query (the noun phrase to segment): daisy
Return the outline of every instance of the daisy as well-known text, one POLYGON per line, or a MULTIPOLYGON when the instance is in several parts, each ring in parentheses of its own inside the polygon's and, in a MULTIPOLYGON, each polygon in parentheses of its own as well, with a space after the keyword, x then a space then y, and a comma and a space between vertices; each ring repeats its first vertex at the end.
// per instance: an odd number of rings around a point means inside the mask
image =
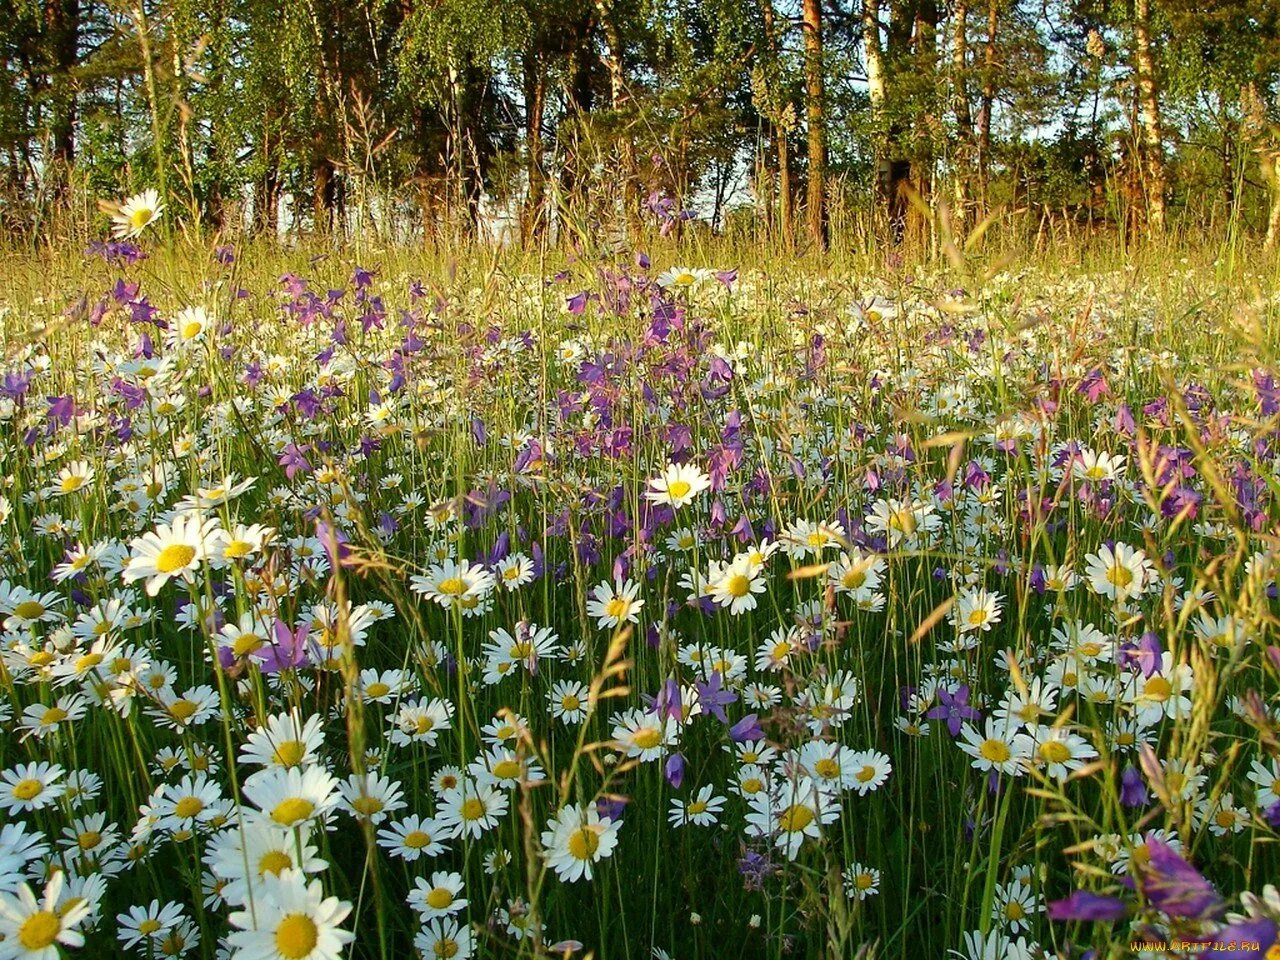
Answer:
POLYGON ((821 826, 834 822, 840 815, 840 806, 813 781, 807 778, 780 781, 771 791, 754 794, 750 801, 750 810, 746 819, 748 833, 755 836, 773 837, 775 846, 783 850, 789 860, 794 860, 806 838, 817 838, 821 836, 821 826))
POLYGON ((888 756, 877 751, 869 750, 853 753, 849 756, 847 765, 853 772, 851 778, 846 778, 845 787, 854 790, 859 796, 863 796, 880 788, 888 779, 893 768, 888 756))
POLYGON ((64 786, 58 783, 64 772, 63 767, 45 762, 19 764, 0 773, 0 807, 11 814, 43 809, 52 804, 63 794, 64 786))
POLYGON ((615 748, 629 758, 645 762, 661 759, 666 747, 674 743, 676 738, 676 721, 669 715, 659 715, 636 708, 616 716, 612 733, 615 748))
POLYGON ((469 927, 453 918, 443 918, 429 921, 414 937, 414 948, 425 958, 450 958, 450 960, 470 960, 473 948, 473 937, 469 927))
POLYGON ((486 597, 495 585, 493 575, 481 565, 464 560, 447 560, 431 567, 425 576, 415 575, 410 578, 412 589, 448 610, 456 606, 465 609, 486 597))
POLYGON ((307 874, 318 873, 327 867, 327 862, 318 857, 318 848, 309 841, 310 831, 306 826, 293 829, 282 828, 267 818, 259 816, 244 817, 242 828, 226 830, 213 836, 208 843, 205 862, 214 875, 222 882, 221 895, 228 903, 240 906, 261 893, 260 884, 264 876, 278 874, 284 870, 300 870, 307 874))
POLYGON ((569 725, 584 722, 591 708, 589 686, 579 681, 562 681, 555 682, 548 694, 552 717, 569 725))
POLYGON ((564 807, 548 824, 541 836, 541 842, 548 865, 562 881, 573 882, 582 879, 592 880, 594 864, 612 855, 618 841, 617 834, 620 824, 612 819, 602 818, 595 806, 585 807, 564 807))
POLYGON ((28 827, 20 821, 0 826, 0 893, 15 893, 20 880, 26 872, 29 865, 47 856, 50 849, 43 834, 28 827))
POLYGON ((740 555, 731 562, 710 585, 710 594, 715 603, 723 607, 728 607, 731 614, 735 616, 756 608, 758 602, 755 595, 765 591, 766 585, 760 574, 762 569, 752 565, 747 555, 740 555))
POLYGON ((354 940, 354 935, 338 926, 350 912, 352 905, 335 897, 325 897, 320 879, 313 880, 308 884, 304 873, 294 870, 285 870, 278 874, 267 874, 262 879, 262 896, 255 898, 253 909, 231 912, 229 919, 234 929, 226 940, 240 960, 336 960, 343 956, 345 945, 354 940))
POLYGON ((881 875, 880 870, 855 862, 846 869, 843 874, 845 892, 849 898, 861 901, 878 894, 881 875))
POLYGON ((1199 800, 1196 807, 1196 819, 1199 824, 1206 826, 1214 836, 1241 833, 1249 827, 1251 818, 1247 809, 1237 806, 1231 793, 1222 793, 1215 806, 1210 797, 1204 797, 1199 800))
POLYGON ((66 876, 62 870, 55 870, 45 886, 42 900, 38 900, 26 883, 19 884, 14 894, 0 893, 0 957, 28 960, 59 960, 61 953, 59 946, 80 947, 84 945, 84 937, 76 928, 86 919, 91 906, 87 901, 71 904, 59 904, 66 876))
POLYGON ((1137 550, 1123 543, 1116 543, 1114 547, 1103 545, 1096 553, 1087 555, 1085 575, 1091 591, 1120 603, 1143 593, 1154 573, 1154 568, 1142 550, 1137 550))
POLYGON ((201 521, 196 515, 180 515, 170 524, 160 524, 154 531, 132 541, 130 560, 123 573, 124 581, 146 580, 146 593, 154 597, 170 578, 180 577, 191 583, 200 564, 209 557, 218 539, 218 521, 212 518, 201 521))
POLYGON ((444 835, 450 838, 467 837, 478 839, 487 831, 495 828, 502 817, 506 815, 509 803, 507 794, 491 786, 481 786, 469 781, 464 782, 445 791, 441 797, 437 820, 444 835))
POLYGON ((239 757, 240 762, 260 767, 305 768, 317 762, 323 745, 322 718, 318 715, 313 715, 303 722, 297 711, 269 716, 265 724, 252 732, 240 750, 239 757))
POLYGON ((607 581, 603 581, 593 589, 592 598, 588 600, 586 607, 588 616, 596 618, 598 628, 617 627, 626 622, 634 623, 638 622, 639 612, 646 601, 639 599, 640 585, 631 580, 622 581, 618 578, 612 585, 607 581))
POLYGON ((1138 722, 1145 726, 1154 725, 1166 717, 1173 719, 1189 716, 1192 704, 1189 695, 1194 685, 1194 676, 1190 666, 1182 663, 1174 664, 1172 652, 1166 651, 1162 653, 1160 667, 1149 678, 1139 673, 1131 677, 1122 694, 1124 701, 1130 705, 1138 722))
POLYGON ((435 745, 441 732, 450 729, 453 707, 451 702, 437 698, 424 702, 401 705, 398 711, 387 720, 391 726, 390 741, 398 746, 420 743, 429 747, 435 745))
POLYGON ((688 291, 695 288, 706 279, 710 272, 702 268, 684 267, 671 267, 661 273, 657 278, 657 284, 665 289, 676 291, 688 291))
POLYGON ((497 580, 506 591, 514 591, 531 582, 534 577, 534 564, 532 559, 521 553, 510 554, 496 564, 497 580))
POLYGON ((378 844, 395 856, 411 863, 422 857, 436 857, 446 849, 442 841, 444 833, 437 825, 433 819, 412 815, 404 819, 392 823, 378 831, 377 838, 378 844))
POLYGON ((958 596, 952 614, 952 622, 959 633, 978 632, 989 632, 994 625, 1000 622, 1001 616, 1000 604, 1002 597, 997 593, 989 592, 983 589, 965 591, 958 596))
POLYGON ((129 239, 140 235, 148 226, 161 218, 164 206, 156 189, 148 188, 109 210, 109 215, 113 223, 112 234, 118 239, 129 239))
POLYGON ((1247 778, 1257 787, 1255 803, 1261 808, 1268 808, 1275 804, 1280 802, 1280 760, 1272 759, 1269 764, 1265 764, 1259 759, 1254 759, 1252 763, 1247 778))
POLYGON ((282 828, 293 828, 324 817, 339 801, 336 779, 321 767, 313 766, 302 772, 297 768, 269 767, 250 776, 243 784, 243 793, 248 800, 273 822, 282 828))
POLYGON ((707 784, 700 788, 691 800, 686 802, 674 797, 671 802, 668 817, 671 826, 678 827, 693 824, 699 826, 710 826, 715 824, 725 802, 725 797, 714 795, 713 785, 707 784))
POLYGON ((1032 755, 1033 745, 1030 737, 1022 733, 1016 733, 1017 726, 994 718, 987 718, 984 732, 980 732, 966 722, 961 729, 961 749, 973 758, 972 764, 974 768, 984 772, 992 770, 1009 775, 1018 775, 1032 755))
POLYGON ((1113 456, 1105 452, 1097 452, 1085 447, 1072 462, 1071 469, 1072 476, 1077 479, 1095 483, 1106 481, 1113 481, 1123 473, 1127 457, 1121 456, 1113 456))
POLYGON ((148 906, 137 905, 129 907, 127 912, 118 914, 116 918, 119 927, 117 936, 125 949, 129 950, 141 943, 148 940, 156 942, 163 940, 167 933, 185 917, 181 903, 170 902, 163 905, 157 900, 153 899, 148 906))
POLYGON ((1040 897, 1026 884, 1021 879, 1016 879, 1009 883, 998 885, 992 907, 992 919, 1008 928, 1011 934, 1030 929, 1034 916, 1042 910, 1040 897))
POLYGON ((202 305, 183 308, 175 317, 168 333, 168 343, 171 348, 178 348, 199 341, 213 325, 213 319, 202 305))
POLYGON ((1061 781, 1090 761, 1097 758, 1097 752, 1087 740, 1065 727, 1040 727, 1034 731, 1033 738, 1036 745, 1031 765, 1043 769, 1046 776, 1061 781))
POLYGON ((75 461, 60 470, 55 483, 47 492, 53 496, 65 496, 80 492, 91 483, 97 474, 87 461, 75 461))
POLYGON ((416 878, 414 888, 409 891, 406 901, 417 912, 423 921, 449 916, 465 908, 468 903, 467 899, 459 896, 464 887, 462 874, 442 871, 433 873, 429 881, 422 877, 416 878))
POLYGON ((691 503, 697 495, 710 488, 711 484, 710 477, 691 464, 669 464, 658 477, 649 480, 645 498, 654 503, 670 505, 674 509, 679 509, 691 503))
POLYGON ((359 819, 366 819, 377 825, 391 813, 406 807, 400 783, 377 773, 353 774, 339 785, 343 800, 338 806, 359 819))

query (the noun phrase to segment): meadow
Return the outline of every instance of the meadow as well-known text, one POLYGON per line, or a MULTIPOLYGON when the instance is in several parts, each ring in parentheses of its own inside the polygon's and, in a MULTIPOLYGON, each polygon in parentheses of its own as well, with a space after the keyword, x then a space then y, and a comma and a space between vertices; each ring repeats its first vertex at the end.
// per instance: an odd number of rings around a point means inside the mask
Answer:
POLYGON ((1280 273, 1244 248, 1057 249, 1049 255, 783 258, 762 251, 656 237, 645 254, 206 244, 166 233, 123 211, 126 238, 53 253, 13 253, 0 268, 0 478, 0 960, 122 956, 305 960, 498 957, 697 958, 959 958, 1280 957, 1280 642, 1275 631, 1280 403, 1280 273))

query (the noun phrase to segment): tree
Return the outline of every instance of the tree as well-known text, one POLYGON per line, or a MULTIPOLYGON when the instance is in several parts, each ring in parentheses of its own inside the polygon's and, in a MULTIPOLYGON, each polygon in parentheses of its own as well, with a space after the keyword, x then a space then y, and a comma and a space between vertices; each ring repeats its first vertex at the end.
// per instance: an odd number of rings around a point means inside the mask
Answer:
POLYGON ((805 49, 805 92, 807 127, 807 163, 806 215, 810 240, 818 250, 825 251, 829 244, 826 187, 826 128, 824 83, 822 10, 820 0, 803 0, 803 26, 805 49))

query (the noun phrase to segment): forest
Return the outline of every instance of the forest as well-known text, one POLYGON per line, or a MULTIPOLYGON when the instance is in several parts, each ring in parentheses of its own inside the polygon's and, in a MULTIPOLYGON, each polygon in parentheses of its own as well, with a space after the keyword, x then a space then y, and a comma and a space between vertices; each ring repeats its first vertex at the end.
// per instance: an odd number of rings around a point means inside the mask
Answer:
POLYGON ((938 233, 941 214, 954 236, 995 221, 1034 233, 1249 232, 1270 248, 1280 236, 1280 105, 1280 8, 1270 0, 592 0, 285 0, 11 0, 13 13, 0 24, 0 220, 10 237, 86 229, 94 213, 91 197, 156 186, 185 228, 212 231, 374 232, 387 237, 569 238, 575 229, 709 229, 806 249, 824 249, 835 234, 893 244, 938 233))

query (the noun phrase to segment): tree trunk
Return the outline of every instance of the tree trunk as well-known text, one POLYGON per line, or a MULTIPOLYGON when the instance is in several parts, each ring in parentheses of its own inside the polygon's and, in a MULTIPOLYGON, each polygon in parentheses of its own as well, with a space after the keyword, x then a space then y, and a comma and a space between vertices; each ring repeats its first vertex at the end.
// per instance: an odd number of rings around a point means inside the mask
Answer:
POLYGON ((50 125, 53 159, 62 166, 61 174, 67 175, 75 157, 74 131, 77 112, 77 99, 72 72, 78 61, 80 6, 79 0, 45 0, 45 25, 49 38, 52 57, 50 83, 52 91, 52 121, 50 125))
POLYGON ((1146 196, 1149 228, 1155 233, 1163 232, 1165 224, 1165 195, 1167 184, 1163 153, 1160 105, 1150 33, 1150 0, 1135 0, 1134 13, 1134 66, 1138 98, 1143 169, 1145 177, 1144 188, 1146 196))
MULTIPOLYGON (((788 133, 784 118, 779 115, 771 125, 773 145, 776 156, 778 187, 778 222, 780 237, 786 249, 792 249, 795 240, 793 199, 794 195, 793 180, 790 161, 790 147, 788 133)), ((773 0, 762 0, 761 6, 764 22, 765 37, 769 57, 776 62, 778 46, 775 28, 775 17, 773 0)))
POLYGON ((1270 208, 1267 231, 1263 247, 1264 252, 1272 252, 1280 242, 1280 148, 1265 143, 1256 148, 1259 156, 1261 174, 1268 188, 1270 199, 1270 208))
POLYGON ((811 241, 818 250, 826 251, 829 242, 825 177, 826 173, 826 144, 821 6, 820 0, 803 0, 803 24, 805 47, 805 74, 807 118, 808 180, 806 195, 806 207, 808 230, 811 241))
POLYGON ((991 168, 991 139, 992 113, 996 91, 996 48, 999 20, 999 0, 988 0, 987 13, 987 29, 984 47, 984 62, 977 148, 981 197, 984 208, 989 208, 989 188, 991 168))
POLYGON ((875 179, 875 188, 880 202, 888 206, 891 197, 890 186, 891 177, 890 162, 885 146, 884 111, 886 100, 885 74, 880 29, 880 13, 879 0, 863 0, 863 41, 872 124, 875 179))
POLYGON ((522 241, 526 244, 544 234, 546 222, 544 209, 543 124, 546 84, 545 73, 536 52, 527 50, 524 57, 523 72, 525 107, 526 173, 528 182, 522 222, 522 241))
MULTIPOLYGON (((605 41, 602 57, 609 76, 611 103, 611 109, 616 113, 624 109, 629 99, 626 82, 623 45, 620 27, 615 13, 613 0, 596 0, 605 41)), ((639 196, 634 139, 624 130, 620 137, 623 220, 630 234, 639 213, 639 196)))
POLYGON ((952 78, 954 107, 957 130, 957 142, 953 160, 953 194, 954 200, 953 225, 957 232, 962 231, 967 218, 969 203, 969 178, 972 172, 973 121, 970 107, 967 80, 967 28, 968 7, 966 0, 956 0, 954 11, 954 27, 952 57, 952 78))

